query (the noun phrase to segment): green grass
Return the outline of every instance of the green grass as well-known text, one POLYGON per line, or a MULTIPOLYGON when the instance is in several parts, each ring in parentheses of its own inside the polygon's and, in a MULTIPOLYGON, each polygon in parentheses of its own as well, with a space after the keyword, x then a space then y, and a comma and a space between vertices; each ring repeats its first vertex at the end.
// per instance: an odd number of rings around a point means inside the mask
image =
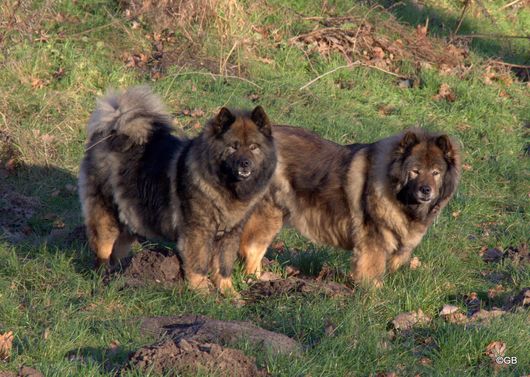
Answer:
MULTIPOLYGON (((281 357, 263 353, 243 343, 242 348, 275 376, 363 376, 392 370, 400 376, 491 376, 494 372, 484 351, 489 342, 500 340, 507 342, 506 356, 516 356, 519 364, 500 369, 497 375, 516 376, 530 373, 528 310, 505 315, 486 325, 469 328, 446 323, 436 315, 445 303, 464 307, 463 296, 475 291, 484 299, 489 288, 496 286, 480 272, 503 272, 510 278, 502 282, 508 296, 530 285, 530 268, 506 262, 487 266, 478 255, 481 246, 515 246, 529 241, 528 186, 530 163, 527 155, 530 96, 526 82, 485 84, 482 77, 484 58, 501 55, 520 63, 528 63, 521 51, 529 51, 528 41, 519 41, 493 54, 486 40, 470 46, 474 68, 463 78, 442 75, 434 69, 417 71, 421 85, 411 89, 399 89, 393 76, 364 67, 340 70, 321 79, 304 91, 298 89, 315 77, 345 63, 341 56, 309 58, 287 42, 290 37, 315 25, 300 17, 322 15, 321 3, 308 1, 268 2, 248 15, 240 9, 223 8, 228 16, 207 26, 208 34, 194 29, 201 53, 241 67, 244 78, 211 76, 202 68, 173 66, 155 82, 146 71, 125 66, 122 54, 150 51, 149 23, 144 19, 137 30, 113 2, 92 0, 84 2, 34 1, 31 6, 18 9, 19 23, 29 22, 32 28, 16 23, 5 30, 0 52, 0 134, 9 136, 10 153, 1 159, 14 158, 18 167, 4 179, 21 193, 39 198, 41 204, 30 223, 35 234, 22 244, 0 243, 0 334, 12 330, 15 336, 12 356, 0 365, 0 370, 15 370, 22 365, 34 366, 48 376, 82 375, 87 376, 113 375, 112 368, 124 363, 129 352, 153 341, 142 336, 130 319, 141 316, 203 314, 222 319, 248 320, 270 330, 291 336, 307 346, 300 357, 281 357), (119 281, 103 286, 101 277, 91 269, 92 256, 85 244, 65 247, 45 243, 53 224, 47 213, 58 215, 70 230, 82 222, 77 196, 63 188, 75 182, 85 142, 85 126, 98 96, 110 87, 121 87, 149 81, 176 115, 181 109, 203 109, 206 115, 200 118, 176 116, 177 126, 192 136, 194 123, 213 115, 220 106, 255 107, 250 95, 257 95, 273 122, 306 127, 329 139, 342 143, 374 141, 415 125, 449 133, 460 140, 466 166, 459 191, 414 253, 423 263, 416 271, 404 268, 386 278, 384 287, 378 291, 360 289, 348 300, 306 296, 278 297, 238 308, 217 297, 202 297, 186 291, 157 288, 122 289, 119 281), (386 324, 401 312, 421 309, 435 320, 409 337, 388 338, 386 324), (432 99, 443 82, 455 91, 456 100, 451 103, 432 99), (327 320, 338 326, 334 337, 323 336, 327 320), (269 27, 269 39, 252 30, 251 24, 269 27), (436 347, 420 349, 423 341, 429 336, 436 347), (381 105, 394 108, 390 115, 380 114, 381 105), (420 365, 421 355, 433 360, 431 365, 420 365), (108 351, 112 341, 119 342, 118 352, 108 351), (43 29, 47 41, 34 41, 43 29), (282 37, 277 42, 272 39, 275 31, 282 37), (226 56, 237 40, 233 55, 226 56), (35 85, 35 79, 43 80, 43 86, 35 85), (62 67, 62 77, 53 76, 62 67)), ((309 273, 316 273, 324 263, 348 272, 349 253, 309 243, 293 230, 283 230, 278 238, 286 244, 286 254, 271 254, 283 267, 290 262, 309 273)), ((490 9, 503 33, 520 34, 530 23, 529 10, 521 10, 512 23, 500 9, 502 2, 494 1, 490 9)), ((459 1, 429 2, 426 12, 452 29, 459 14, 459 1)), ((329 2, 337 15, 365 15, 368 7, 341 0, 329 2)), ((491 32, 491 26, 469 13, 463 31, 491 32)), ((423 23, 422 13, 408 19, 397 13, 404 22, 423 23)), ((239 288, 246 286, 239 267, 234 277, 239 288)), ((189 42, 179 28, 175 38, 184 45, 189 42)), ((0 10, 9 16, 11 8, 1 5, 0 10)), ((437 23, 437 35, 446 35, 437 23)))

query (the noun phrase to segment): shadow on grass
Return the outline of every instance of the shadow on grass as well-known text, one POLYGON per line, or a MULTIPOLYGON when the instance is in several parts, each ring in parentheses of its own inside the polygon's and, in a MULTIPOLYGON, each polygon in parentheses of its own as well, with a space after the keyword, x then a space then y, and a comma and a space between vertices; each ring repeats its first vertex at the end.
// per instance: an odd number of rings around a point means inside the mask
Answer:
POLYGON ((114 375, 118 375, 120 369, 127 361, 128 357, 132 350, 123 348, 118 345, 107 348, 85 347, 68 352, 65 356, 66 359, 72 362, 78 362, 84 364, 93 363, 99 365, 105 373, 111 373, 114 375))

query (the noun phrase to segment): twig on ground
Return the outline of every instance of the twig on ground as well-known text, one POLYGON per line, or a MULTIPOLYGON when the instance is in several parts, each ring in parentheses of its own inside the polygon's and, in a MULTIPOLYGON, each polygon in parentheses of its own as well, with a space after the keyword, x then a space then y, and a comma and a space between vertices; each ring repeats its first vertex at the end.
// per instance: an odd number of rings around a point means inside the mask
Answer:
POLYGON ((526 39, 530 40, 530 35, 522 35, 524 36, 516 35, 492 34, 478 33, 477 33, 475 34, 460 35, 456 35, 453 37, 464 38, 481 38, 508 39, 526 39))
POLYGON ((332 73, 341 69, 350 68, 361 65, 360 61, 355 61, 355 62, 345 65, 337 67, 318 76, 299 88, 299 90, 303 90, 322 78, 332 73))
POLYGON ((530 65, 526 65, 516 64, 509 63, 497 60, 490 60, 491 63, 505 66, 509 67, 525 69, 530 69, 530 65))
POLYGON ((514 1, 513 1, 501 7, 499 10, 503 10, 512 6, 513 6, 522 1, 523 0, 516 0, 514 1))
POLYGON ((354 62, 346 65, 337 67, 318 76, 299 88, 299 90, 305 89, 313 84, 317 81, 324 77, 341 69, 357 67, 361 66, 377 70, 390 75, 400 78, 404 79, 406 77, 384 69, 379 67, 367 64, 358 60, 354 62))
POLYGON ((245 78, 239 76, 231 75, 217 74, 209 72, 206 72, 195 71, 191 72, 185 72, 168 75, 168 77, 174 77, 188 75, 201 75, 210 76, 215 79, 216 77, 223 78, 228 78, 240 80, 248 83, 260 89, 262 89, 263 88, 259 85, 245 78))
POLYGON ((469 8, 470 0, 466 0, 460 16, 459 19, 458 23, 454 31, 453 30, 453 35, 456 35, 460 28, 464 18, 465 14, 469 8))

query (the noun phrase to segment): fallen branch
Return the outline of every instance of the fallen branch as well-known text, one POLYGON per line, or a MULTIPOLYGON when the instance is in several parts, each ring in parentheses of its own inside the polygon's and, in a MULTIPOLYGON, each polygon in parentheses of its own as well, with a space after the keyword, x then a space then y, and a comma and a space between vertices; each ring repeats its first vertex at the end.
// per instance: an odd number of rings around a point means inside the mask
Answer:
POLYGON ((530 40, 530 35, 523 36, 511 35, 496 34, 492 34, 476 33, 478 34, 460 35, 455 35, 456 38, 482 38, 509 39, 526 39, 530 40))
POLYGON ((361 66, 377 70, 382 72, 402 79, 406 79, 407 77, 392 72, 379 67, 364 63, 358 60, 354 62, 346 65, 337 67, 318 76, 302 86, 299 90, 305 89, 313 84, 317 81, 324 77, 341 69, 350 68, 361 66))
POLYGON ((530 65, 526 65, 514 64, 496 60, 491 60, 490 63, 501 65, 514 68, 529 69, 530 69, 530 65))
POLYGON ((260 89, 264 89, 261 86, 249 80, 239 76, 231 75, 217 74, 209 72, 204 72, 194 71, 192 72, 185 72, 168 75, 168 77, 175 77, 187 75, 201 75, 210 76, 215 79, 216 77, 223 78, 227 78, 240 80, 248 83, 260 89))
POLYGON ((453 35, 456 35, 460 28, 464 18, 465 14, 469 8, 470 0, 466 0, 460 16, 459 19, 458 23, 453 33, 453 35))
POLYGON ((517 4, 518 3, 522 1, 523 0, 516 0, 514 1, 513 1, 501 7, 499 10, 503 10, 517 4))
POLYGON ((302 90, 308 87, 317 81, 326 76, 341 69, 348 68, 352 68, 352 67, 361 65, 361 61, 356 61, 347 65, 340 66, 333 69, 318 76, 299 88, 299 90, 302 90))

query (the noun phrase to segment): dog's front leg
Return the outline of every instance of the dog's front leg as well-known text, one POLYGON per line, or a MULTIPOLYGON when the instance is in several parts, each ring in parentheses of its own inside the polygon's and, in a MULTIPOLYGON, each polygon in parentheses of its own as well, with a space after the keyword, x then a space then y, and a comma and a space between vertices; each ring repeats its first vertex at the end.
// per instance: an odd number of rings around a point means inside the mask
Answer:
POLYGON ((212 281, 217 289, 224 295, 238 296, 238 294, 233 287, 232 278, 233 266, 238 253, 240 239, 241 229, 234 229, 227 233, 226 233, 215 242, 214 247, 215 250, 212 261, 212 281))
POLYGON ((390 257, 389 262, 389 269, 392 273, 398 269, 403 265, 409 261, 412 253, 413 249, 412 247, 403 247, 403 248, 399 250, 390 257))
POLYGON ((197 225, 188 227, 182 234, 178 242, 178 247, 183 263, 183 269, 185 276, 190 288, 201 291, 208 291, 209 287, 207 274, 209 269, 210 261, 212 254, 212 238, 211 231, 197 225))

